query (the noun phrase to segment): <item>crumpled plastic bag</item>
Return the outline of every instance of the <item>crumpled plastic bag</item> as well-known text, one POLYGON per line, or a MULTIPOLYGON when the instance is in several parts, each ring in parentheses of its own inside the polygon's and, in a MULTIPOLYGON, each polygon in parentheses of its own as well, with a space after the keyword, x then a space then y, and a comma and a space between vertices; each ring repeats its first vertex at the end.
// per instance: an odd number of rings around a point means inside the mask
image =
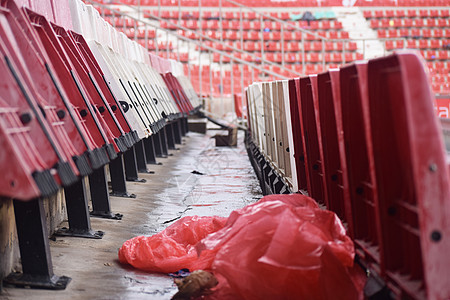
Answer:
MULTIPOLYGON (((168 263, 166 259, 173 262, 170 270, 188 268, 192 271, 197 269, 212 270, 219 282, 215 292, 208 298, 215 299, 361 299, 364 276, 353 267, 354 247, 338 217, 331 211, 320 209, 313 199, 299 194, 290 195, 272 195, 264 197, 258 202, 232 212, 226 221, 222 218, 217 222, 219 226, 211 226, 208 234, 203 232, 183 237, 183 230, 178 230, 178 226, 185 227, 186 218, 175 223, 159 234, 159 243, 164 243, 164 238, 174 231, 178 233, 177 238, 169 237, 167 247, 174 247, 170 258, 158 257, 164 267, 158 266, 150 270, 166 269, 168 263), (203 239, 191 238, 192 235, 203 236, 203 239)), ((125 256, 139 257, 139 262, 147 260, 154 261, 154 254, 147 256, 148 250, 125 256)), ((144 250, 142 245, 132 246, 129 240, 124 250, 120 250, 119 257, 125 257, 124 252, 136 249, 144 250)), ((201 230, 201 225, 195 228, 201 230)))
POLYGON ((182 218, 168 227, 164 230, 150 237, 140 236, 131 239, 125 242, 119 250, 119 259, 121 263, 127 263, 136 268, 148 271, 167 273, 175 272, 183 268, 187 268, 191 270, 198 270, 195 266, 197 259, 197 252, 194 246, 209 234, 215 232, 223 227, 227 219, 224 217, 207 217, 189 216, 182 218))

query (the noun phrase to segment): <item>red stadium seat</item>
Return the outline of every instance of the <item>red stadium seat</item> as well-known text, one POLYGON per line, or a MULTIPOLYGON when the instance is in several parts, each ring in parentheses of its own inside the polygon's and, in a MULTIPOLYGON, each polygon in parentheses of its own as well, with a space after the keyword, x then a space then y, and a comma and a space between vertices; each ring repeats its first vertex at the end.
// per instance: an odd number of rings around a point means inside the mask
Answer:
POLYGON ((410 49, 415 49, 417 48, 416 41, 417 40, 407 40, 407 44, 406 47, 410 49))
POLYGON ((382 10, 378 10, 374 11, 374 16, 377 18, 383 18, 384 16, 384 11, 382 10))
POLYGON ((377 32, 379 38, 385 38, 387 37, 387 33, 385 29, 379 29, 377 32))
POLYGON ((252 29, 260 31, 258 30, 261 30, 261 25, 263 24, 259 21, 252 21, 252 29))
POLYGON ((399 18, 401 18, 405 17, 405 11, 403 9, 399 9, 395 11, 395 16, 399 18))
POLYGON ((312 31, 313 30, 319 29, 319 22, 317 21, 311 21, 309 27, 312 31))
POLYGON ((364 10, 363 13, 364 18, 368 19, 372 18, 372 10, 364 10))
POLYGON ((429 16, 429 11, 426 9, 423 9, 419 10, 419 15, 421 18, 425 18, 429 16))
POLYGON ((312 50, 315 51, 322 51, 322 42, 313 42, 312 45, 312 50))
POLYGON ((389 28, 388 33, 389 38, 394 38, 398 37, 398 33, 400 33, 395 29, 390 29, 389 28))
POLYGON ((448 20, 449 19, 442 18, 440 19, 438 19, 438 26, 441 27, 447 27, 449 23, 448 20))
POLYGON ((336 52, 332 54, 332 61, 338 63, 342 62, 343 61, 342 54, 341 52, 336 52))
POLYGON ((422 19, 414 19, 413 22, 413 26, 416 27, 422 27, 426 26, 424 24, 424 20, 422 19))
POLYGON ((393 19, 393 24, 394 22, 393 26, 397 28, 398 28, 403 26, 402 19, 398 18, 394 18, 396 19, 393 19))
POLYGON ((328 32, 328 38, 331 39, 338 39, 338 31, 334 31, 330 30, 328 32))
POLYGON ((325 42, 325 50, 328 51, 333 51, 334 49, 334 43, 332 42, 325 42))
POLYGON ((400 49, 404 48, 405 42, 404 44, 404 40, 398 40, 396 41, 395 42, 395 47, 396 49, 400 49))
POLYGON ((433 18, 439 17, 439 10, 433 9, 429 12, 430 17, 435 17, 433 18))
POLYGON ((293 40, 293 36, 292 32, 286 31, 283 32, 283 37, 284 41, 288 41, 293 40))
POLYGON ((315 63, 322 62, 322 58, 320 54, 316 52, 313 52, 309 53, 309 61, 315 63))
POLYGON ((433 32, 433 37, 438 38, 442 38, 443 36, 443 30, 441 29, 434 29, 433 32))
POLYGON ((386 50, 391 50, 395 48, 394 46, 394 42, 391 40, 386 40, 385 43, 386 50))
POLYGON ((257 17, 256 12, 251 11, 246 13, 246 17, 245 17, 246 19, 251 20, 257 19, 257 17))
POLYGON ((417 16, 417 14, 416 10, 407 10, 407 15, 409 18, 413 18, 417 16))
POLYGON ((438 24, 437 20, 432 18, 428 18, 427 20, 426 18, 426 26, 429 27, 437 27, 438 25, 438 24))
POLYGON ((317 80, 317 76, 306 77, 300 78, 299 88, 296 92, 300 95, 301 103, 300 113, 304 131, 309 133, 304 135, 305 162, 307 162, 308 186, 308 193, 318 202, 324 204, 326 192, 324 191, 323 170, 323 160, 322 145, 320 133, 320 127, 318 127, 319 117, 317 103, 318 99, 317 80))
POLYGON ((427 49, 429 47, 428 44, 428 40, 424 40, 422 39, 423 40, 419 40, 419 48, 422 49, 427 49))
POLYGON ((390 21, 392 20, 388 19, 384 19, 384 18, 380 20, 380 27, 383 28, 387 28, 391 27, 390 21))
POLYGON ((370 22, 370 27, 374 29, 378 28, 380 27, 379 22, 379 20, 377 19, 371 19, 370 22))
POLYGON ((438 59, 441 60, 447 60, 449 59, 449 55, 448 51, 438 51, 437 56, 438 59))
POLYGON ((399 37, 409 37, 409 29, 400 29, 399 32, 399 37))
POLYGON ((429 29, 422 29, 422 37, 427 38, 428 38, 432 37, 431 30, 429 29))
POLYGON ((353 53, 346 52, 344 56, 346 64, 347 63, 354 61, 355 59, 353 55, 353 53))
POLYGON ((338 21, 334 21, 333 24, 332 28, 337 29, 341 29, 343 28, 343 24, 342 23, 338 21))
POLYGON ((289 63, 294 63, 298 61, 298 59, 296 53, 285 53, 284 58, 285 64, 286 62, 289 63))
POLYGON ((226 19, 230 20, 235 18, 235 13, 233 12, 228 11, 224 13, 223 14, 223 18, 226 19))
MULTIPOLYGON (((348 184, 348 192, 346 196, 346 201, 351 204, 352 209, 348 211, 350 220, 349 234, 355 242, 355 246, 363 251, 368 255, 368 248, 375 248, 379 249, 380 239, 376 230, 377 223, 375 206, 376 200, 376 184, 373 171, 370 167, 371 151, 369 140, 370 140, 370 125, 367 113, 367 64, 353 64, 340 69, 340 96, 342 116, 342 128, 344 140, 340 140, 341 146, 345 150, 344 155, 349 168, 352 166, 347 174, 348 184)), ((371 251, 370 256, 374 262, 380 263, 379 251, 371 251)))
POLYGON ((412 27, 414 26, 413 23, 413 19, 411 18, 405 18, 403 21, 403 27, 410 28, 408 27, 412 27))
POLYGON ((326 197, 325 201, 328 208, 332 210, 343 220, 347 220, 348 216, 345 211, 345 195, 347 187, 344 184, 347 167, 345 161, 341 159, 344 155, 339 146, 339 141, 343 138, 337 133, 342 131, 342 120, 340 110, 340 98, 337 96, 339 88, 339 72, 336 70, 318 75, 317 86, 317 101, 319 113, 321 138, 324 146, 322 147, 323 157, 323 165, 326 193, 326 197))
POLYGON ((421 30, 417 28, 413 28, 412 30, 411 28, 411 36, 415 38, 419 38, 422 37, 421 32, 421 30))
POLYGON ((325 20, 320 22, 321 26, 321 29, 329 29, 331 28, 331 24, 330 21, 325 20))
POLYGON ((437 54, 436 51, 432 50, 428 50, 426 51, 425 52, 425 56, 424 54, 425 59, 430 60, 434 60, 437 58, 437 54))
POLYGON ((289 46, 290 51, 295 52, 300 51, 301 48, 300 47, 298 42, 291 42, 290 41, 289 46))
POLYGON ((444 35, 442 35, 446 38, 450 38, 450 29, 445 29, 444 31, 444 35))
POLYGON ((351 51, 355 51, 357 50, 357 46, 356 42, 350 42, 346 43, 346 50, 351 51))
POLYGON ((270 11, 270 16, 273 18, 279 18, 279 13, 277 12, 272 11, 271 13, 270 11))
POLYGON ((349 33, 346 31, 342 31, 338 32, 340 33, 340 38, 343 39, 348 39, 349 37, 349 33))
POLYGON ((286 21, 290 19, 290 16, 288 12, 281 12, 280 15, 280 19, 286 21))

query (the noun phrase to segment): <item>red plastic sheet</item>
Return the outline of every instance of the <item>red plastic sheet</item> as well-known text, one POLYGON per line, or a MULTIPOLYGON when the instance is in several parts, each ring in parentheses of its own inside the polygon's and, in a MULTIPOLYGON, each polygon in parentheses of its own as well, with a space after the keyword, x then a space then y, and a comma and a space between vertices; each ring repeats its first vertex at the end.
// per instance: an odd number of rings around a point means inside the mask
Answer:
POLYGON ((292 195, 274 195, 266 196, 256 203, 232 212, 228 219, 213 217, 186 217, 175 223, 162 232, 150 237, 138 237, 126 242, 119 252, 120 261, 129 263, 135 266, 142 265, 147 270, 170 272, 184 268, 212 270, 220 282, 214 293, 208 297, 212 299, 361 299, 364 282, 364 275, 353 266, 354 256, 354 247, 341 222, 334 213, 320 208, 313 199, 299 194, 292 195), (156 264, 149 269, 149 262, 154 263, 158 260, 162 265, 156 264))
POLYGON ((194 266, 198 256, 194 246, 209 234, 215 232, 225 226, 226 218, 220 217, 202 217, 194 216, 192 217, 184 217, 161 232, 149 237, 142 236, 136 237, 125 242, 119 251, 119 258, 121 263, 128 263, 135 267, 143 270, 167 273, 178 271, 183 268, 187 268, 191 270, 198 269, 194 266))

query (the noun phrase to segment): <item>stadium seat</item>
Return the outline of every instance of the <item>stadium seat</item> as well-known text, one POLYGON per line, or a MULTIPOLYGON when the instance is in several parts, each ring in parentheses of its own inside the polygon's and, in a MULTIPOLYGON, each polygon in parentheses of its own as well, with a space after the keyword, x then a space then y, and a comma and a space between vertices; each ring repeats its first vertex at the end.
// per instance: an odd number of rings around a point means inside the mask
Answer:
POLYGON ((386 40, 385 43, 386 50, 392 50, 396 47, 394 47, 394 42, 391 40, 386 40))

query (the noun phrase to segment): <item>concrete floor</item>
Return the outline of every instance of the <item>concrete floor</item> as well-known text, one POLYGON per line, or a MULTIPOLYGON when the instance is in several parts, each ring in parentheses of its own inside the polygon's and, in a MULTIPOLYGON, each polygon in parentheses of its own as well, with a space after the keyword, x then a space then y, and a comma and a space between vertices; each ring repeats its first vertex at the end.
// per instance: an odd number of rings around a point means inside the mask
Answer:
MULTIPOLYGON (((139 174, 148 181, 144 183, 127 183, 128 192, 137 194, 137 199, 111 197, 112 210, 125 215, 121 221, 91 218, 92 229, 105 231, 105 235, 102 240, 94 240, 75 238, 57 237, 56 241, 50 241, 51 250, 55 274, 68 276, 73 279, 65 291, 34 290, 4 287, 0 299, 170 299, 177 289, 169 275, 147 273, 119 264, 117 253, 123 242, 137 235, 151 235, 160 231, 181 217, 191 215, 211 215, 228 216, 231 211, 256 201, 262 197, 258 182, 248 159, 243 142, 243 132, 239 132, 238 148, 222 147, 215 147, 215 141, 211 137, 217 132, 209 131, 206 135, 190 133, 185 138, 180 150, 171 151, 173 156, 158 159, 164 165, 151 165, 147 167, 156 174, 139 174), (204 175, 192 174, 192 170, 204 175)), ((60 226, 68 226, 64 223, 60 226)))

